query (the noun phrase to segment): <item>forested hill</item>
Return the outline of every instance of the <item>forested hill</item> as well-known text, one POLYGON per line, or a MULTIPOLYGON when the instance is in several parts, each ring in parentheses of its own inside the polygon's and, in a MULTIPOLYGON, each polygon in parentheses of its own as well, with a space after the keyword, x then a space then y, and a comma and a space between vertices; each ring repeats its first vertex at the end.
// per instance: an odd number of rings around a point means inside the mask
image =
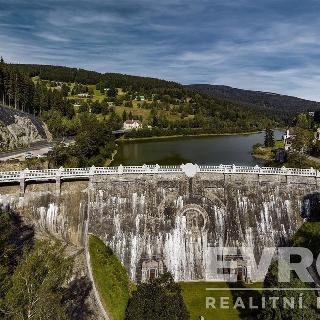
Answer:
POLYGON ((320 110, 320 102, 311 101, 291 96, 283 95, 272 93, 239 89, 221 85, 200 84, 186 85, 186 88, 221 99, 240 104, 253 107, 262 111, 269 111, 270 114, 274 114, 281 117, 282 119, 291 118, 295 115, 302 112, 320 110))
POLYGON ((105 82, 111 87, 122 88, 126 91, 141 92, 146 95, 151 94, 167 95, 172 98, 179 99, 186 95, 186 91, 193 91, 210 96, 215 100, 216 104, 222 105, 228 102, 232 104, 234 108, 246 110, 260 111, 269 117, 281 122, 290 123, 297 114, 303 112, 312 111, 320 109, 320 103, 289 96, 271 93, 238 89, 226 86, 217 85, 201 84, 190 85, 184 86, 178 83, 154 78, 144 77, 115 73, 102 73, 77 68, 73 68, 61 66, 21 64, 14 64, 13 66, 24 74, 28 74, 31 77, 38 76, 42 79, 71 83, 79 83, 89 85, 95 85, 100 82, 105 82))
POLYGON ((182 85, 177 83, 151 78, 109 73, 101 74, 97 72, 74 68, 39 65, 18 65, 8 64, 0 58, 0 101, 9 107, 39 116, 47 125, 54 138, 59 138, 70 136, 75 136, 75 145, 69 148, 57 149, 54 157, 56 166, 79 167, 77 166, 104 166, 106 159, 110 159, 115 147, 111 132, 122 128, 126 120, 140 120, 140 129, 125 132, 125 138, 142 138, 160 136, 175 136, 209 134, 252 132, 260 131, 269 126, 277 126, 281 125, 272 117, 257 113, 244 106, 190 91, 182 85))
POLYGON ((61 66, 43 65, 21 64, 12 64, 13 66, 31 77, 38 76, 42 79, 53 81, 69 82, 73 83, 75 82, 90 85, 95 85, 101 81, 106 81, 111 87, 120 87, 125 89, 141 91, 142 88, 145 91, 152 90, 153 93, 163 93, 164 90, 170 91, 183 90, 183 86, 175 82, 146 77, 135 76, 117 73, 101 73, 94 71, 90 71, 82 69, 61 66))

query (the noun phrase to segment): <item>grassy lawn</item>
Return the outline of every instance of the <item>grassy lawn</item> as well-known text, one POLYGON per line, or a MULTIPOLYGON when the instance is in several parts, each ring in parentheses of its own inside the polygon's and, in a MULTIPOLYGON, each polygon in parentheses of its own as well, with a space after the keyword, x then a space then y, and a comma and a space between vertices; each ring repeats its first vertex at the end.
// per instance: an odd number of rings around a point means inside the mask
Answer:
POLYGON ((270 161, 272 160, 274 155, 273 150, 274 150, 285 147, 284 146, 284 144, 283 140, 276 140, 274 146, 272 147, 268 147, 260 146, 256 148, 253 149, 253 155, 257 158, 258 158, 265 160, 270 161))
MULTIPOLYGON (((203 316, 205 320, 214 319, 220 320, 247 319, 248 315, 248 311, 244 310, 244 311, 232 308, 235 300, 236 296, 242 295, 241 296, 246 306, 249 304, 245 302, 249 296, 255 297, 260 295, 260 291, 246 291, 238 292, 229 290, 229 284, 221 282, 182 282, 181 285, 183 292, 183 297, 189 311, 191 320, 199 320, 199 316, 203 316), (230 302, 229 303, 230 309, 221 309, 218 302, 221 297, 228 297, 230 302), (206 297, 212 297, 216 299, 216 309, 206 309, 206 297), (206 288, 225 288, 225 291, 206 291, 206 288)), ((250 287, 259 288, 263 285, 259 283, 249 285, 245 285, 245 287, 250 287)))
POLYGON ((284 141, 282 140, 276 140, 275 143, 274 147, 273 148, 273 149, 284 148, 284 141))
POLYGON ((91 235, 89 237, 89 249, 94 279, 97 289, 99 292, 102 302, 112 317, 113 320, 123 320, 125 316, 125 312, 129 297, 130 282, 126 271, 118 259, 113 253, 111 249, 106 246, 100 239, 95 236, 91 235))
POLYGON ((106 98, 106 95, 102 94, 101 94, 100 90, 96 90, 96 86, 94 85, 87 85, 88 88, 92 89, 94 93, 92 97, 90 99, 86 98, 82 98, 77 96, 78 95, 70 95, 69 94, 68 99, 72 99, 80 101, 87 102, 89 100, 95 101, 99 101, 100 102, 106 98))

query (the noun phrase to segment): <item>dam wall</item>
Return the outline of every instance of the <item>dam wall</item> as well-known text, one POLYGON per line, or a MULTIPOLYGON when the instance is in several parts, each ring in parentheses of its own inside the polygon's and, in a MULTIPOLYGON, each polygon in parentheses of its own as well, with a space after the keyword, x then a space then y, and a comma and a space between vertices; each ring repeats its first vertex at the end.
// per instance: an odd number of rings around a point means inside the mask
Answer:
MULTIPOLYGON (((125 167, 101 169, 86 169, 86 173, 79 169, 75 178, 71 179, 70 169, 65 176, 61 168, 57 177, 50 173, 49 179, 43 177, 49 173, 28 173, 41 179, 29 178, 24 180, 22 194, 20 180, 2 183, 0 173, 0 205, 9 206, 21 213, 25 220, 32 223, 37 230, 83 246, 88 232, 98 236, 113 249, 126 268, 133 281, 144 281, 166 270, 171 271, 175 279, 180 281, 201 280, 214 280, 210 272, 210 247, 253 247, 255 256, 258 260, 264 247, 284 244, 291 238, 303 222, 304 217, 308 216, 313 199, 318 195, 320 176, 318 171, 311 169, 306 170, 258 168, 228 166, 222 167, 202 167, 189 164, 179 167, 125 167)), ((18 178, 27 175, 16 174, 18 178)))
POLYGON ((301 212, 304 202, 318 192, 317 181, 313 178, 304 177, 297 179, 291 176, 290 183, 286 177, 272 176, 263 177, 253 174, 240 174, 228 176, 215 173, 199 173, 190 178, 183 174, 141 175, 130 175, 114 176, 106 178, 100 177, 93 179, 89 197, 90 201, 89 210, 90 214, 89 232, 95 234, 108 243, 123 263, 134 281, 143 281, 149 278, 151 273, 158 273, 165 269, 171 271, 175 279, 180 281, 193 280, 213 280, 210 271, 210 247, 253 247, 255 256, 258 259, 264 247, 272 247, 286 243, 294 234, 302 223, 301 212))
POLYGON ((88 181, 77 181, 67 182, 61 183, 61 193, 57 193, 55 183, 47 182, 32 182, 27 185, 22 198, 19 185, 0 185, 0 206, 11 209, 19 213, 23 218, 25 222, 33 225, 37 233, 52 236, 62 240, 76 245, 83 246, 86 236, 85 232, 88 210, 88 181))

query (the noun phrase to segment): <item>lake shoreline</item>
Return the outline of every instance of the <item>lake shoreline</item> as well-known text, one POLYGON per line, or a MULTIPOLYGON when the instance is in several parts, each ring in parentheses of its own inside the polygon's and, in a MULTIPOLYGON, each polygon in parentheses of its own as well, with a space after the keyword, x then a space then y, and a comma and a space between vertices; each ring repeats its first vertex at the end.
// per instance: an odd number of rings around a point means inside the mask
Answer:
POLYGON ((113 151, 111 157, 112 158, 107 159, 104 165, 106 167, 112 166, 111 165, 114 160, 114 159, 118 152, 118 145, 116 145, 116 147, 113 151))
MULTIPOLYGON (((180 136, 151 137, 140 139, 117 139, 118 151, 111 166, 122 164, 127 165, 157 164, 162 165, 178 165, 189 162, 201 164, 215 165, 224 164, 231 164, 253 166, 257 164, 261 164, 262 159, 256 159, 252 154, 252 146, 258 143, 262 144, 264 140, 264 131, 258 131, 254 132, 244 132, 240 134, 231 133, 227 134, 206 134, 194 136, 180 136)), ((282 132, 276 129, 275 133, 276 139, 281 139, 282 132)))
POLYGON ((260 133, 264 132, 264 130, 259 130, 261 131, 257 131, 238 133, 217 133, 207 134, 187 135, 180 135, 160 136, 147 137, 129 138, 124 138, 122 137, 116 140, 119 143, 131 143, 140 142, 147 141, 145 142, 155 141, 155 142, 167 140, 182 140, 190 138, 202 138, 218 136, 235 136, 248 135, 260 133))

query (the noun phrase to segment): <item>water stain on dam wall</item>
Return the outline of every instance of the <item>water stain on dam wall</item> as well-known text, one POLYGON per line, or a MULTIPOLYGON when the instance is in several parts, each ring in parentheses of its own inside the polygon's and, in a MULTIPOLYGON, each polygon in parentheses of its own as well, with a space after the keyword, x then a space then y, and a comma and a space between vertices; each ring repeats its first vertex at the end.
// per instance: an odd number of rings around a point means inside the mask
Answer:
POLYGON ((211 174, 197 174, 193 179, 181 174, 139 176, 123 175, 118 177, 98 178, 93 181, 90 191, 90 218, 89 231, 97 235, 110 245, 126 267, 132 279, 136 281, 143 280, 146 272, 156 269, 165 268, 172 272, 176 280, 210 280, 210 259, 208 247, 226 246, 231 247, 249 246, 254 248, 254 252, 257 258, 264 247, 280 245, 290 239, 303 221, 300 214, 303 196, 317 191, 315 178, 288 177, 292 180, 282 176, 235 175, 211 174))
POLYGON ((306 195, 315 193, 318 189, 316 177, 275 176, 261 176, 254 174, 237 174, 199 173, 190 179, 184 173, 170 174, 128 174, 91 177, 91 181, 63 182, 61 194, 57 194, 54 183, 29 184, 23 197, 19 197, 19 188, 15 186, 0 186, 0 201, 3 206, 11 206, 21 213, 25 219, 32 222, 38 231, 47 233, 79 245, 84 245, 88 222, 88 231, 100 237, 109 245, 124 264, 131 278, 137 282, 166 269, 172 272, 176 280, 210 280, 209 261, 210 257, 208 248, 219 246, 253 246, 257 258, 264 247, 278 245, 287 241, 296 231, 302 223, 301 206, 306 195))
POLYGON ((55 183, 31 183, 27 185, 24 197, 19 196, 20 188, 16 185, 0 187, 0 204, 4 207, 10 207, 20 213, 26 222, 34 225, 35 229, 38 233, 48 234, 68 242, 78 245, 84 245, 85 229, 88 210, 88 181, 74 181, 72 182, 64 182, 62 185, 61 193, 57 194, 55 183))

